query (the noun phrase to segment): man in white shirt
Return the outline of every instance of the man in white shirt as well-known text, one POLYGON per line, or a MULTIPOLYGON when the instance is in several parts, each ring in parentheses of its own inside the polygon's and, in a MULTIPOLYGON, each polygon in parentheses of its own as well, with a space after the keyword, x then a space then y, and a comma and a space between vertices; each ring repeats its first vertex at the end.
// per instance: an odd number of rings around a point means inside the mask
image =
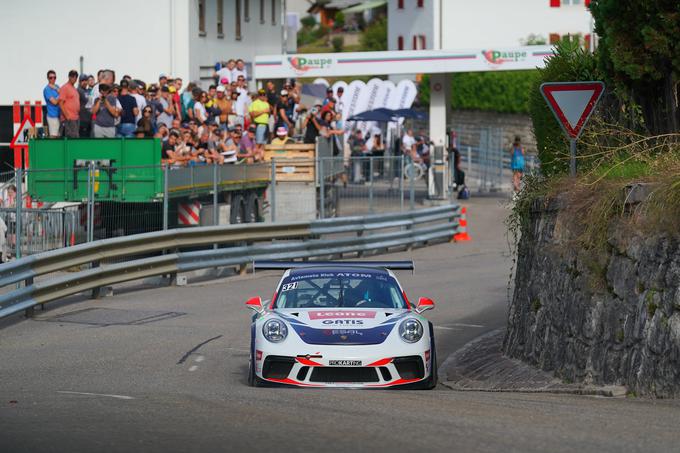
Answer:
POLYGON ((234 60, 230 60, 227 64, 222 63, 222 67, 213 74, 213 77, 217 79, 218 84, 223 82, 221 81, 226 78, 228 83, 236 79, 232 79, 232 70, 235 64, 234 60))
POLYGON ((247 82, 247 71, 245 67, 245 63, 243 59, 238 59, 235 63, 235 67, 232 69, 231 74, 231 80, 238 80, 238 75, 242 75, 247 82))
POLYGON ((139 93, 141 87, 138 82, 131 82, 129 88, 130 95, 131 95, 135 98, 139 112, 135 119, 137 123, 142 117, 143 109, 147 106, 147 102, 144 96, 139 93))
POLYGON ((418 161, 416 149, 416 141, 413 135, 413 129, 408 129, 402 139, 402 151, 405 156, 410 156, 414 161, 418 161))

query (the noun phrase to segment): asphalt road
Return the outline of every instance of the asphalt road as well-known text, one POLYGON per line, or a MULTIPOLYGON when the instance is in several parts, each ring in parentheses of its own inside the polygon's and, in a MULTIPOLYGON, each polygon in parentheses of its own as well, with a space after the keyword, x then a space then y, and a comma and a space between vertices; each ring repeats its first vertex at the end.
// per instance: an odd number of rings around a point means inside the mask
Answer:
MULTIPOLYGON (((171 288, 152 288, 125 292, 97 301, 83 300, 55 306, 32 320, 4 320, 0 327, 0 452, 161 451, 389 451, 678 451, 680 410, 679 402, 587 397, 564 395, 456 392, 440 387, 432 391, 372 391, 254 388, 246 385, 250 315, 242 303, 252 295, 270 296, 279 275, 267 272, 171 288)), ((417 262, 416 274, 399 276, 411 299, 429 295, 438 306, 427 314, 436 327, 440 365, 449 354, 473 338, 504 325, 510 260, 502 222, 507 210, 497 198, 472 199, 468 216, 473 242, 441 245, 383 257, 389 259, 412 257, 417 262)))

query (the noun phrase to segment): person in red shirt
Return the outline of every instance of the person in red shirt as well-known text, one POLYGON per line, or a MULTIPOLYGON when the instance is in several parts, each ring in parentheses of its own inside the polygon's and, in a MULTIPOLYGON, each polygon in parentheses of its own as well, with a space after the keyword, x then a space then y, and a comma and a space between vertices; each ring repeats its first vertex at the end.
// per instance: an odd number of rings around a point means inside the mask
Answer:
POLYGON ((70 138, 79 138, 80 96, 75 86, 78 80, 78 72, 72 69, 68 75, 68 83, 64 84, 59 91, 58 101, 60 106, 63 119, 63 124, 64 136, 70 138))

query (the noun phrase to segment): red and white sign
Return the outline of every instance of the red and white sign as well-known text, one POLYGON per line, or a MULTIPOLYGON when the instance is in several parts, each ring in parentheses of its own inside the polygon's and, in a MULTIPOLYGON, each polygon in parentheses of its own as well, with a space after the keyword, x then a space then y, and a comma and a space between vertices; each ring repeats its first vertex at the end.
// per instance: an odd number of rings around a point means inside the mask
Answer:
POLYGON ((342 318, 353 319, 351 318, 358 319, 375 318, 376 314, 374 311, 356 310, 352 310, 350 311, 310 311, 309 314, 310 319, 314 320, 317 319, 337 319, 342 318))
POLYGON ((180 203, 178 206, 178 222, 180 225, 191 226, 199 225, 200 221, 200 215, 201 203, 197 201, 186 203, 180 203))
POLYGON ((555 82, 543 83, 540 88, 542 94, 568 138, 573 139, 578 138, 604 91, 604 83, 599 81, 585 81, 583 82, 555 82))
POLYGON ((32 134, 32 130, 36 127, 30 117, 26 116, 18 129, 10 143, 10 148, 13 148, 21 146, 28 146, 28 141, 32 134))

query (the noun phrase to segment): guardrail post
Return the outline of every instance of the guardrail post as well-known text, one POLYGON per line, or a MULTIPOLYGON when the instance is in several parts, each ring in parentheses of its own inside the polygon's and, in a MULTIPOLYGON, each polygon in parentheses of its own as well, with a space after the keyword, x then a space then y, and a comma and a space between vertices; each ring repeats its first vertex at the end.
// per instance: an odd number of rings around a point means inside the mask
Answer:
POLYGON ((168 179, 169 173, 169 165, 165 164, 163 167, 164 181, 163 206, 163 229, 164 231, 168 229, 169 218, 169 198, 168 200, 169 192, 169 183, 168 179))
POLYGON ((374 195, 373 191, 374 187, 373 188, 374 178, 374 157, 370 155, 369 160, 369 212, 372 213, 373 211, 373 199, 374 195))
POLYGON ((325 218, 325 190, 324 177, 323 162, 323 158, 318 158, 319 163, 318 164, 318 172, 320 192, 320 208, 319 213, 320 219, 325 218))
POLYGON ((15 172, 16 192, 15 207, 16 207, 15 234, 15 258, 21 258, 22 229, 22 214, 23 192, 23 172, 22 168, 17 168, 15 172))
POLYGON ((400 205, 400 211, 404 211, 404 186, 403 182, 404 178, 404 157, 403 155, 399 157, 400 161, 399 163, 400 169, 399 174, 398 172, 399 179, 400 205))
POLYGON ((276 167, 275 158, 272 157, 271 162, 271 171, 270 194, 270 199, 271 221, 275 223, 276 211, 276 167))
POLYGON ((218 212, 218 167, 216 161, 213 164, 213 225, 219 225, 218 212))
MULTIPOLYGON (((91 299, 99 299, 101 295, 101 287, 97 287, 92 289, 91 294, 91 299)), ((100 267, 100 262, 98 261, 93 261, 91 267, 92 268, 96 268, 100 267)))
POLYGON ((94 162, 90 161, 88 164, 88 186, 87 191, 88 195, 87 202, 87 242, 92 242, 94 239, 93 231, 94 217, 94 176, 95 178, 94 162))
POLYGON ((415 208, 415 178, 413 173, 415 173, 416 172, 412 172, 409 176, 409 202, 410 210, 414 210, 415 208))

